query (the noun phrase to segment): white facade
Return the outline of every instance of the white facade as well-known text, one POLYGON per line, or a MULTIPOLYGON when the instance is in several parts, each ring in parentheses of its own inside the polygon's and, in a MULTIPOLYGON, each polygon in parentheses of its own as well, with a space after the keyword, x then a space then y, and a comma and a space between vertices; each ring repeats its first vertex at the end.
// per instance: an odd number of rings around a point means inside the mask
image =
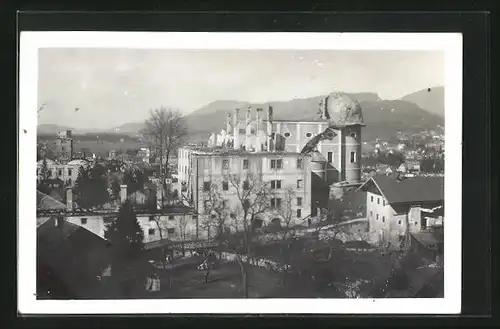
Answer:
MULTIPOLYGON (((196 215, 190 214, 170 214, 158 215, 140 214, 136 215, 139 224, 142 229, 144 237, 143 242, 146 243, 157 241, 161 239, 168 239, 172 241, 178 241, 195 239, 197 232, 197 222, 196 215)), ((66 220, 71 223, 82 227, 103 238, 105 237, 106 223, 111 219, 105 219, 104 215, 88 214, 77 214, 69 216, 66 216, 66 220)), ((45 222, 40 216, 40 223, 45 222)))
MULTIPOLYGON (((67 185, 72 186, 78 178, 78 174, 81 167, 85 167, 89 165, 87 161, 81 160, 73 160, 65 164, 61 164, 56 162, 52 160, 46 159, 47 167, 50 173, 50 179, 59 179, 63 181, 67 185)), ((41 170, 43 166, 43 160, 37 161, 37 180, 41 179, 41 170)))

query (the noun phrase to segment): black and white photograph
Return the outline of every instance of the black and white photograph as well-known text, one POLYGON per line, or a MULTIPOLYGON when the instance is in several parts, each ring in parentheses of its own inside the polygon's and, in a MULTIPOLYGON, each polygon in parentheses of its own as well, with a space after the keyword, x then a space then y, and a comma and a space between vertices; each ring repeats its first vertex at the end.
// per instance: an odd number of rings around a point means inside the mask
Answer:
POLYGON ((19 299, 25 310, 45 313, 361 313, 460 313, 461 281, 461 100, 462 40, 460 34, 302 33, 164 33, 100 32, 22 32, 20 41, 19 194, 25 202, 19 210, 19 299))

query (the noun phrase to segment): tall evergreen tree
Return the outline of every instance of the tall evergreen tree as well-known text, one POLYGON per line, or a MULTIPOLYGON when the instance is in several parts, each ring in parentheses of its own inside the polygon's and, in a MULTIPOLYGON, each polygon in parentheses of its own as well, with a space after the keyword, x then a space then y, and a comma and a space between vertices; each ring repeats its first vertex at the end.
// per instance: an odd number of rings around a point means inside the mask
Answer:
POLYGON ((143 239, 144 237, 142 229, 139 224, 137 218, 129 201, 126 201, 120 208, 117 218, 108 225, 105 234, 105 238, 110 242, 112 250, 113 258, 112 268, 113 276, 127 276, 130 272, 129 268, 133 262, 137 259, 143 249, 143 239))
POLYGON ((79 207, 84 208, 92 208, 92 203, 91 190, 90 171, 86 168, 80 167, 77 179, 74 185, 74 198, 79 207))
POLYGON ((105 176, 106 170, 101 166, 97 166, 93 168, 87 168, 81 167, 79 171, 78 177, 75 183, 74 189, 75 201, 82 208, 87 209, 102 205, 109 201, 109 194, 107 188, 107 180, 105 176))
POLYGON ((50 169, 48 168, 48 164, 46 158, 44 158, 42 162, 42 165, 40 169, 40 181, 43 182, 49 179, 51 175, 50 169))

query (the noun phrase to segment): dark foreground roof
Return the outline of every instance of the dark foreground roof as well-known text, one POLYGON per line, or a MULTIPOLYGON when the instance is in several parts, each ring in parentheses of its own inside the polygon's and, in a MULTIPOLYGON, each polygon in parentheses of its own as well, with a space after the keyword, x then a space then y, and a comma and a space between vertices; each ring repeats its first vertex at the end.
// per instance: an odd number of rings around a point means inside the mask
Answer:
POLYGON ((444 201, 444 177, 418 177, 404 178, 400 180, 390 176, 381 175, 372 177, 376 184, 380 189, 382 193, 387 199, 389 203, 427 202, 444 201))
POLYGON ((37 210, 47 210, 62 209, 66 209, 66 205, 52 197, 37 190, 37 210))
POLYGON ((73 297, 81 297, 90 292, 92 286, 103 268, 109 265, 107 258, 108 245, 107 241, 87 230, 81 227, 65 221, 59 221, 58 225, 55 224, 56 219, 50 219, 37 228, 37 261, 41 268, 46 268, 56 275, 63 284, 69 288, 73 297))

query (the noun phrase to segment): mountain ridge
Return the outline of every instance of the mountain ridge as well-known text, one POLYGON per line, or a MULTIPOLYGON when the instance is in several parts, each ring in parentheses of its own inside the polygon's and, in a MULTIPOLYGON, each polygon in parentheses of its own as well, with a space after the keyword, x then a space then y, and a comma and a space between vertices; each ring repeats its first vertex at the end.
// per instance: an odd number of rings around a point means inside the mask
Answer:
POLYGON ((445 98, 444 94, 445 90, 444 86, 436 86, 416 91, 406 95, 398 99, 413 103, 417 105, 421 108, 433 114, 436 114, 444 118, 445 112, 445 98))
MULTIPOLYGON (((432 96, 426 96, 427 89, 423 89, 394 100, 382 100, 377 93, 370 92, 358 93, 346 93, 351 97, 357 100, 361 105, 366 126, 363 131, 363 140, 370 140, 377 137, 382 138, 389 138, 399 131, 417 132, 423 129, 433 129, 438 125, 444 125, 444 117, 431 111, 439 112, 439 94, 443 99, 443 107, 441 111, 444 116, 444 87, 439 86, 431 88, 432 96), (435 106, 430 110, 424 108, 415 102, 431 106, 435 106), (432 101, 424 101, 432 97, 432 101), (416 99, 411 103, 408 99, 416 99)), ((261 103, 233 100, 216 100, 204 106, 185 115, 186 122, 190 132, 190 141, 203 140, 207 139, 210 133, 216 133, 225 128, 227 112, 237 108, 243 110, 249 107, 255 108, 260 107, 266 109, 269 105, 274 107, 274 119, 303 120, 318 120, 317 110, 320 99, 327 95, 320 95, 307 98, 298 98, 286 101, 273 101, 261 103)), ((73 129, 74 134, 95 133, 103 133, 136 134, 144 127, 144 122, 130 122, 111 129, 104 130, 78 129, 73 129)), ((71 129, 67 127, 51 124, 39 125, 39 134, 55 133, 60 130, 71 129)))

